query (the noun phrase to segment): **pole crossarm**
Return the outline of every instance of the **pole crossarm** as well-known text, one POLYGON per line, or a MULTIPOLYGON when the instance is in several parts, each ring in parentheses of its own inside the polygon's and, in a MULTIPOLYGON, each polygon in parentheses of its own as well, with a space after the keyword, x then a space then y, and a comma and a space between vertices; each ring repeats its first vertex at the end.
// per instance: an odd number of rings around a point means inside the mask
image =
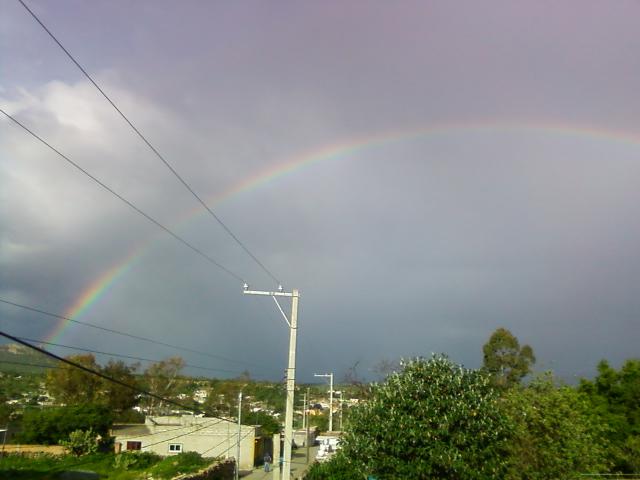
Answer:
POLYGON ((266 291, 262 291, 244 290, 243 292, 244 294, 253 295, 270 296, 275 297, 279 296, 284 297, 299 297, 299 294, 296 292, 266 291))

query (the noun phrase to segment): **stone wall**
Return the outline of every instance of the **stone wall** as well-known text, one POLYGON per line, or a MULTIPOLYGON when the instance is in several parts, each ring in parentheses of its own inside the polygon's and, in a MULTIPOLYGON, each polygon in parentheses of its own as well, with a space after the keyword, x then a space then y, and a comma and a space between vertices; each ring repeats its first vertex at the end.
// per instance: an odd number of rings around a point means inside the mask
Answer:
POLYGON ((232 459, 228 460, 224 460, 214 464, 199 472, 188 474, 184 474, 174 478, 173 480, 230 480, 234 478, 235 464, 235 460, 232 459))

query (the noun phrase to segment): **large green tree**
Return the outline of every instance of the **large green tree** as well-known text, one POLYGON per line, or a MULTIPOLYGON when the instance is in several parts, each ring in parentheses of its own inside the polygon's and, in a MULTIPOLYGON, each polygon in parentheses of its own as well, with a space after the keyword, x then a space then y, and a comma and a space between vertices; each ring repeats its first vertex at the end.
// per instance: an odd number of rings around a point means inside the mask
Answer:
MULTIPOLYGON (((171 398, 177 395, 181 379, 180 374, 185 366, 185 362, 181 357, 175 356, 149 365, 144 373, 144 377, 148 390, 155 395, 167 398, 171 398)), ((154 414, 159 414, 164 412, 166 406, 165 402, 152 397, 147 397, 146 401, 150 411, 154 414)))
MULTIPOLYGON (((103 381, 100 377, 61 362, 56 368, 48 372, 45 383, 48 391, 58 402, 67 405, 73 405, 93 403, 99 398, 103 381)), ((67 359, 94 371, 99 371, 100 369, 93 354, 85 354, 81 355, 74 355, 66 357, 67 359)))
POLYGON ((614 461, 614 471, 624 473, 638 473, 640 469, 640 359, 628 359, 618 371, 610 366, 606 360, 602 360, 597 366, 598 374, 594 380, 581 379, 579 390, 589 397, 593 409, 609 427, 608 436, 610 442, 609 455, 614 461))
POLYGON ((72 432, 78 430, 86 431, 90 429, 104 439, 108 438, 113 419, 112 414, 108 407, 97 405, 82 405, 78 406, 59 407, 42 410, 28 410, 24 415, 21 426, 21 430, 18 436, 18 441, 22 443, 43 444, 57 444, 62 440, 67 440, 72 432))
POLYGON ((483 345, 483 368, 492 375, 494 384, 499 387, 509 387, 520 382, 522 378, 531 372, 531 367, 536 361, 533 350, 529 345, 520 346, 518 339, 508 330, 504 328, 499 328, 492 333, 488 341, 483 345))
MULTIPOLYGON (((505 472, 506 462, 504 455, 510 425, 498 407, 499 400, 487 374, 480 371, 466 369, 453 363, 445 357, 434 356, 431 360, 416 359, 403 364, 400 371, 390 374, 384 383, 371 386, 371 397, 361 405, 352 409, 350 426, 344 437, 343 447, 333 465, 340 470, 339 476, 348 479, 346 469, 354 475, 350 478, 365 478, 368 474, 379 478, 446 479, 497 479, 505 472)), ((332 469, 330 465, 323 468, 327 478, 334 478, 325 471, 332 469)))
POLYGON ((514 434, 508 445, 509 470, 505 478, 509 480, 518 480, 573 479, 584 473, 608 473, 606 426, 598 416, 594 414, 586 396, 567 386, 556 386, 549 375, 535 379, 528 387, 516 386, 508 390, 503 396, 502 407, 515 426, 514 434))
POLYGON ((121 361, 116 361, 110 360, 106 366, 102 369, 102 373, 127 385, 131 385, 133 388, 129 388, 120 384, 106 380, 103 380, 101 389, 100 402, 108 406, 116 414, 120 415, 138 404, 138 392, 133 389, 138 387, 138 381, 135 373, 138 365, 128 365, 121 361))

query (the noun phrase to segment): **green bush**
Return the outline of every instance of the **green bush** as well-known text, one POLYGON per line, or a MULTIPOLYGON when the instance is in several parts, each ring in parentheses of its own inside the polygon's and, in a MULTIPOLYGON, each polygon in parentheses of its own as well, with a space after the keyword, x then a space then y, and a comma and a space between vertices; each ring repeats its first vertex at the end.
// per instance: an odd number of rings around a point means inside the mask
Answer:
POLYGON ((70 434, 76 430, 81 430, 85 431, 91 429, 96 435, 100 435, 103 439, 107 439, 109 435, 109 430, 112 424, 112 415, 107 407, 96 405, 82 405, 78 406, 60 407, 41 410, 29 410, 24 414, 21 424, 21 430, 17 437, 18 442, 28 444, 38 444, 55 445, 62 441, 67 441, 70 434))
POLYGON ((76 430, 70 433, 68 440, 61 440, 59 443, 70 451, 73 455, 78 456, 89 454, 95 454, 98 450, 99 442, 95 433, 90 429, 86 431, 76 430))
POLYGON ((515 424, 514 435, 508 446, 509 464, 507 479, 514 480, 573 479, 584 473, 608 473, 606 455, 607 441, 605 437, 606 427, 592 411, 586 396, 567 386, 555 386, 550 375, 534 380, 529 387, 515 387, 505 395, 502 408, 515 424))
POLYGON ((132 469, 139 470, 146 469, 156 464, 162 460, 160 456, 150 452, 124 452, 115 456, 114 463, 114 467, 117 469, 128 470, 132 469))
POLYGON ((435 356, 429 360, 418 359, 404 364, 401 371, 389 375, 384 383, 372 386, 371 397, 367 402, 352 409, 350 427, 344 437, 342 453, 337 457, 338 467, 332 462, 323 469, 346 468, 345 476, 357 471, 361 478, 371 475, 381 478, 442 479, 492 479, 501 477, 506 469, 505 448, 511 430, 508 418, 499 410, 497 392, 491 387, 488 373, 466 369, 453 363, 445 357, 435 356))

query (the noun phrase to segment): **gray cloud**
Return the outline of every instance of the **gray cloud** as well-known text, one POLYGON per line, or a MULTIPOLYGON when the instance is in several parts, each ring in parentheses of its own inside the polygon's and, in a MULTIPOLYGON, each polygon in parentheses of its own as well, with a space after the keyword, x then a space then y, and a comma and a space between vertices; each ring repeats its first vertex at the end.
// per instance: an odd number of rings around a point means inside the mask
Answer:
MULTIPOLYGON (((285 283, 302 291, 299 359, 303 381, 318 369, 341 372, 358 361, 364 374, 380 359, 443 352, 470 366, 479 365, 481 346, 494 328, 504 325, 536 350, 542 368, 552 368, 567 378, 590 373, 602 356, 618 362, 637 353, 640 226, 636 220, 640 197, 639 143, 603 131, 635 132, 639 123, 637 3, 541 2, 526 5, 501 2, 337 4, 209 5, 154 2, 88 4, 71 1, 57 6, 33 2, 33 8, 200 194, 212 199, 246 179, 309 152, 356 138, 435 125, 535 125, 546 128, 459 128, 350 151, 265 182, 215 205, 216 212, 285 283), (581 134, 549 125, 586 127, 581 134)), ((3 297, 63 313, 94 280, 135 251, 141 252, 107 292, 80 319, 244 360, 256 375, 279 379, 286 361, 287 329, 272 303, 242 296, 240 285, 155 229, 4 119, 0 123, 0 291, 3 297)), ((197 205, 17 4, 8 2, 0 24, 3 66, 0 103, 66 154, 257 287, 272 287, 264 274, 206 215, 189 215, 197 205)), ((174 352, 73 327, 59 339, 68 343, 162 358, 174 352)), ((2 328, 42 339, 51 331, 51 321, 4 306, 2 328)), ((227 368, 245 367, 186 354, 189 362, 227 368)))

